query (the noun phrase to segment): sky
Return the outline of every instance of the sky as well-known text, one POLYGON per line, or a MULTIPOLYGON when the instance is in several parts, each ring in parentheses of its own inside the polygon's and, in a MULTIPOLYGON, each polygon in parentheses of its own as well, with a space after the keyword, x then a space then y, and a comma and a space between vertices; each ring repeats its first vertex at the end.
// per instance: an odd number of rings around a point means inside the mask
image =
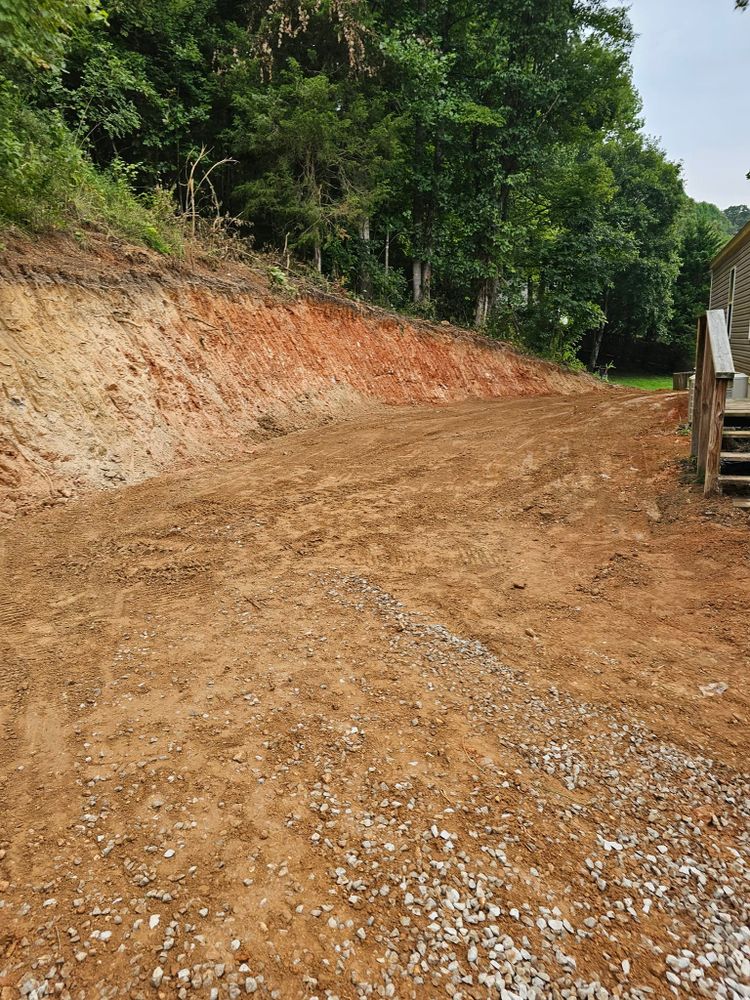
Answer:
POLYGON ((671 159, 682 162, 688 194, 696 200, 713 202, 723 209, 735 204, 750 204, 750 183, 745 176, 750 169, 750 11, 735 12, 733 0, 629 0, 631 20, 638 35, 633 54, 635 84, 642 97, 646 132, 657 138, 671 159))

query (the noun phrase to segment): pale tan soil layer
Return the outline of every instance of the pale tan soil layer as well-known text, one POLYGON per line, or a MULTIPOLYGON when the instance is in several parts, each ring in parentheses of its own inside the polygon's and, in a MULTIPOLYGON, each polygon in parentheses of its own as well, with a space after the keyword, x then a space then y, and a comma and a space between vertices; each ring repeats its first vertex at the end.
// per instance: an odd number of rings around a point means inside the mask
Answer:
POLYGON ((0 528, 0 972, 3 998, 56 990, 64 997, 133 996, 394 997, 733 996, 747 982, 747 788, 750 571, 748 517, 682 483, 684 397, 623 392, 400 409, 268 441, 249 457, 163 477, 14 520, 0 528), (700 687, 728 684, 723 694, 705 696, 700 687))
POLYGON ((412 321, 309 290, 298 297, 272 289, 262 273, 237 264, 169 263, 152 252, 116 247, 90 236, 89 251, 63 240, 34 247, 16 241, 0 254, 0 517, 11 515, 35 502, 53 504, 92 487, 117 486, 200 461, 245 454, 256 440, 370 411, 384 404, 442 403, 467 399, 591 391, 592 381, 457 330, 412 321))

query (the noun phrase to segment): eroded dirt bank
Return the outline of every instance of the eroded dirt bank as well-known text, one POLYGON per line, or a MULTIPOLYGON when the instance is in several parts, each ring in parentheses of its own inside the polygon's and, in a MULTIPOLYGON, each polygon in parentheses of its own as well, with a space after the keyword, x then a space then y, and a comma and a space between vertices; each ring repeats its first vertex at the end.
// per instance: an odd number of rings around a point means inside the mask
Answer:
POLYGON ((296 298, 271 291, 259 274, 237 265, 222 265, 218 270, 170 264, 145 251, 113 249, 102 243, 88 253, 70 243, 55 244, 51 251, 17 244, 0 256, 0 514, 11 514, 30 499, 61 500, 88 487, 127 484, 188 463, 238 455, 264 436, 350 417, 385 404, 445 403, 467 399, 578 392, 591 388, 590 381, 454 330, 409 323, 388 314, 321 297, 296 298))
POLYGON ((247 994, 278 1000, 391 997, 401 1000, 651 1000, 673 996, 742 999, 748 991, 748 698, 750 575, 747 516, 681 482, 677 465, 689 444, 676 430, 684 415, 684 396, 625 394, 483 402, 395 411, 269 441, 248 458, 159 478, 11 522, 0 528, 0 985, 3 1000, 26 996, 236 999, 247 994))

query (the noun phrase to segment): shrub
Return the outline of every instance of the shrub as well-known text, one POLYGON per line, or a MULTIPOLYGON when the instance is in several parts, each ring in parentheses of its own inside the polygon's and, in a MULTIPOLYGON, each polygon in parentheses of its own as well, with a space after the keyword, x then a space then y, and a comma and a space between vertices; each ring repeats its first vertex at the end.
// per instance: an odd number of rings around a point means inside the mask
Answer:
POLYGON ((181 240, 171 198, 163 190, 140 196, 133 193, 127 169, 117 161, 107 172, 97 171, 57 112, 29 107, 18 89, 10 82, 0 79, 0 223, 37 231, 52 228, 73 228, 85 225, 143 243, 162 253, 172 253, 181 251, 181 240))

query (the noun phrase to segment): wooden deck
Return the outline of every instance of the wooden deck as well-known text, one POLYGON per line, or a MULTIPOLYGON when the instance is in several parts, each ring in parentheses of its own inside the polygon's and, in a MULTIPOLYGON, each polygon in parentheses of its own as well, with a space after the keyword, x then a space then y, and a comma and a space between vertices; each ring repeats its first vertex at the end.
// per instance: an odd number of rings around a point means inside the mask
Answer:
POLYGON ((750 399, 730 400, 728 390, 737 373, 734 363, 725 312, 720 309, 712 309, 699 319, 697 329, 695 377, 692 412, 692 431, 691 454, 695 461, 698 476, 703 482, 704 496, 712 496, 720 492, 725 485, 744 490, 741 500, 750 500, 750 474, 742 475, 750 460, 750 452, 745 452, 730 443, 750 428, 750 399))
POLYGON ((750 399, 738 400, 734 400, 728 399, 726 402, 726 415, 750 416, 750 399))
MULTIPOLYGON (((750 453, 721 451, 720 461, 725 470, 725 474, 719 476, 720 487, 731 487, 744 490, 744 496, 743 493, 731 495, 731 500, 734 507, 750 511, 750 496, 746 493, 750 487, 750 476, 733 474, 732 470, 737 468, 737 463, 747 463, 750 458, 750 453)), ((739 423, 739 418, 750 418, 750 399, 736 400, 727 399, 724 420, 723 441, 730 441, 742 440, 746 443, 750 436, 750 429, 731 430, 732 426, 739 423)))

